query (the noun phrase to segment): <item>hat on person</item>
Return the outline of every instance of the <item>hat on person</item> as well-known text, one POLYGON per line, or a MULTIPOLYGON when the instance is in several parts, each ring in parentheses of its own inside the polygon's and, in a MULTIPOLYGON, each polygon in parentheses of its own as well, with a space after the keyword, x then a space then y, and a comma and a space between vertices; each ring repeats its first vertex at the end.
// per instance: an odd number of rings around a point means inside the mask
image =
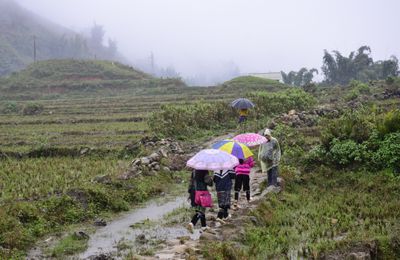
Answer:
POLYGON ((267 128, 266 128, 264 132, 264 136, 268 136, 266 135, 271 136, 271 130, 267 128))

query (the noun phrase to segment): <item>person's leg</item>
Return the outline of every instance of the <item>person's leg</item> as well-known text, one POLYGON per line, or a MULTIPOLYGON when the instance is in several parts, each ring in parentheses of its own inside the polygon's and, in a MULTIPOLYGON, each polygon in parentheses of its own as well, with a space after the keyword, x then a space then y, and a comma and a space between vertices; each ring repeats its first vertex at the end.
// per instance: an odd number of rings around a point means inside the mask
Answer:
POLYGON ((194 227, 197 223, 197 221, 198 221, 200 216, 198 211, 196 209, 196 212, 194 216, 192 218, 191 222, 193 225, 194 227))
POLYGON ((226 206, 224 209, 224 217, 225 219, 228 218, 229 214, 228 210, 229 208, 229 206, 226 206))
POLYGON ((224 213, 225 209, 224 208, 220 208, 217 215, 217 218, 221 219, 224 218, 224 213))
POLYGON ((206 219, 205 212, 205 208, 203 208, 201 212, 200 210, 200 217, 201 225, 202 227, 206 227, 206 219))
POLYGON ((278 166, 274 166, 276 167, 273 167, 270 169, 271 173, 271 185, 273 185, 277 187, 278 185, 277 179, 278 175, 278 166))
POLYGON ((267 170, 267 186, 269 186, 273 185, 272 182, 272 168, 271 168, 267 170))
POLYGON ((234 196, 235 202, 237 202, 239 198, 239 193, 241 189, 243 179, 242 178, 243 175, 239 174, 241 175, 237 175, 235 180, 235 184, 234 188, 235 192, 234 196))
POLYGON ((246 197, 247 201, 250 201, 250 176, 248 175, 244 175, 243 184, 243 189, 246 193, 246 197))

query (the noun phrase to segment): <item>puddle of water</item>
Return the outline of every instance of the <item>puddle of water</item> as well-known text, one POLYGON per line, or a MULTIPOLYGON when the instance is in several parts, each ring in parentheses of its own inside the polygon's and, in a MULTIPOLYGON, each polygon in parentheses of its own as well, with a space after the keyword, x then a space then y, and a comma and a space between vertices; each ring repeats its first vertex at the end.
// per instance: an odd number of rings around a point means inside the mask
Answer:
MULTIPOLYGON (((104 253, 113 253, 117 252, 117 245, 120 240, 134 242, 136 238, 139 234, 143 234, 152 236, 152 238, 163 240, 176 238, 182 236, 188 236, 190 235, 186 229, 182 227, 166 227, 138 228, 136 229, 129 227, 133 224, 142 222, 146 220, 154 221, 161 220, 164 215, 180 207, 187 205, 187 197, 178 197, 171 201, 161 204, 154 202, 147 203, 145 207, 136 209, 128 213, 113 221, 106 226, 97 230, 94 234, 92 234, 88 242, 88 249, 77 257, 84 259, 88 258, 89 256, 98 255, 104 253)), ((192 237, 193 239, 197 238, 198 234, 195 233, 192 237)))

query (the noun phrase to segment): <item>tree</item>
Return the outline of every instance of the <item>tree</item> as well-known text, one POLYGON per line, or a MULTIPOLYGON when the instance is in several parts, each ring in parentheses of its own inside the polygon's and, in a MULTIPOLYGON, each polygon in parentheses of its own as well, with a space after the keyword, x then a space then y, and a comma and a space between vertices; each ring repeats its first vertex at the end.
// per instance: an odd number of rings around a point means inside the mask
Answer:
POLYGON ((332 84, 338 84, 347 85, 352 79, 364 82, 371 80, 381 79, 385 79, 390 76, 398 76, 398 61, 396 57, 392 56, 391 59, 382 61, 374 62, 371 56, 371 50, 369 46, 362 46, 355 52, 351 52, 348 57, 343 56, 339 51, 333 51, 334 56, 324 49, 323 63, 322 70, 325 77, 325 83, 332 84))
POLYGON ((94 49, 98 50, 102 49, 103 45, 103 41, 105 33, 103 26, 99 25, 97 25, 96 22, 92 28, 91 27, 90 41, 91 47, 96 48, 94 49))
POLYGON ((303 86, 311 83, 315 72, 316 73, 318 74, 318 70, 314 68, 309 70, 306 68, 301 68, 298 72, 292 71, 290 71, 287 75, 285 72, 281 71, 282 78, 285 84, 291 85, 294 86, 303 86))

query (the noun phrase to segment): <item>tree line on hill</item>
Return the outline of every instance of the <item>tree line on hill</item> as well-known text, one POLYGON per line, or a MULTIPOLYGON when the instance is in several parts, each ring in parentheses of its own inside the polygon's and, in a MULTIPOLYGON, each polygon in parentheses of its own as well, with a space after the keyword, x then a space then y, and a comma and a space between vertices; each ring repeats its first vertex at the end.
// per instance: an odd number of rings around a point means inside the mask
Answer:
MULTIPOLYGON (((339 84, 344 85, 348 84, 351 80, 358 80, 362 82, 366 82, 370 80, 379 80, 386 79, 390 77, 396 77, 400 74, 399 69, 399 62, 396 56, 391 56, 390 59, 384 60, 374 61, 371 55, 371 48, 368 46, 362 46, 356 51, 352 51, 348 57, 342 55, 339 51, 335 50, 330 53, 326 50, 324 50, 323 65, 321 69, 324 76, 322 84, 331 85, 339 84)), ((289 85, 298 86, 305 86, 311 83, 315 74, 318 74, 318 70, 314 68, 312 69, 302 68, 298 71, 290 71, 289 73, 281 72, 284 83, 289 85)))

